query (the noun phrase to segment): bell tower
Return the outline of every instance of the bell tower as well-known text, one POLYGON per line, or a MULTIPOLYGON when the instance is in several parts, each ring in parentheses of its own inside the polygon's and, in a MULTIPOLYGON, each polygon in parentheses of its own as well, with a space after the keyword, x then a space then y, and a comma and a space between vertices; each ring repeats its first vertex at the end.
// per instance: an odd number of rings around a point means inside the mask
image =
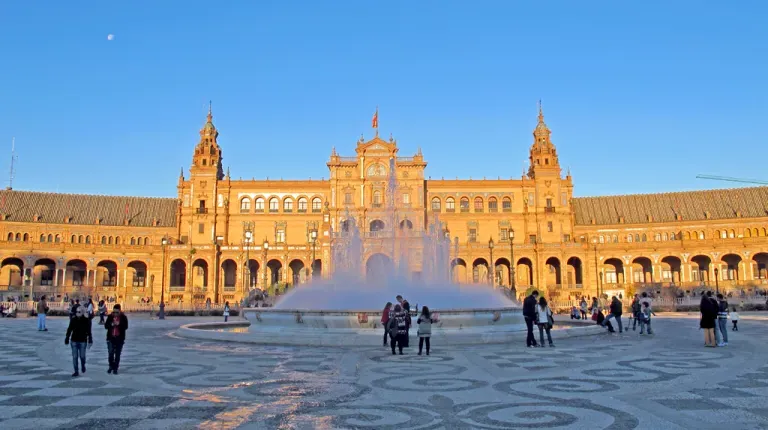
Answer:
POLYGON ((215 180, 222 180, 224 176, 221 162, 222 160, 222 152, 217 142, 218 132, 212 121, 212 109, 209 103, 209 110, 206 123, 199 132, 200 136, 199 143, 196 145, 192 161, 192 166, 190 172, 192 176, 213 176, 215 180))
POLYGON ((530 164, 528 176, 535 179, 539 176, 543 176, 559 178, 561 173, 556 147, 551 143, 551 132, 544 120, 544 116, 540 100, 539 105, 538 123, 533 132, 534 141, 530 149, 530 157, 529 155, 530 164))

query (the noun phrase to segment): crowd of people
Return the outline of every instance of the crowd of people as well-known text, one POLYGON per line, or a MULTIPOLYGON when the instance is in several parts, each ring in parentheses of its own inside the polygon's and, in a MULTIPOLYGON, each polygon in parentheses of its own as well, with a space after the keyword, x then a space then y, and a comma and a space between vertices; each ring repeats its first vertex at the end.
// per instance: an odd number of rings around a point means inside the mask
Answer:
MULTIPOLYGON (((412 324, 412 319, 410 303, 399 294, 396 298, 397 304, 393 306, 391 302, 387 302, 382 313, 381 322, 384 329, 383 342, 383 346, 388 346, 388 340, 393 355, 397 354, 396 350, 403 356, 403 348, 409 348, 410 331, 412 324)), ((433 315, 427 306, 423 306, 420 314, 418 315, 416 323, 418 328, 417 335, 419 339, 418 355, 422 355, 426 345, 426 355, 430 355, 430 348, 431 328, 432 324, 437 322, 437 315, 433 315)))
MULTIPOLYGON (((93 343, 92 322, 95 316, 94 311, 94 305, 92 299, 88 298, 87 302, 81 304, 79 299, 71 299, 69 309, 69 322, 65 337, 64 343, 71 346, 74 371, 72 378, 86 372, 86 352, 93 343)), ((110 316, 106 315, 107 309, 106 302, 102 299, 97 306, 100 317, 99 325, 103 325, 106 330, 106 337, 109 367, 107 373, 112 374, 118 374, 119 365, 128 325, 128 318, 121 310, 120 304, 114 304, 110 316)), ((49 311, 48 303, 45 296, 41 296, 36 305, 38 331, 48 331, 46 324, 46 316, 49 311)))

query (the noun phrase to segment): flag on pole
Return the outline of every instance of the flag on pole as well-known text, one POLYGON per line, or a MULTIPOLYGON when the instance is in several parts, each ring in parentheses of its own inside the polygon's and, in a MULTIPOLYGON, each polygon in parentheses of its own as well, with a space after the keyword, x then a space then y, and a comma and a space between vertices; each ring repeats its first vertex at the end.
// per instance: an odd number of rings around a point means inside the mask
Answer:
POLYGON ((376 108, 376 110, 373 116, 372 121, 372 128, 377 129, 378 129, 378 108, 376 108))

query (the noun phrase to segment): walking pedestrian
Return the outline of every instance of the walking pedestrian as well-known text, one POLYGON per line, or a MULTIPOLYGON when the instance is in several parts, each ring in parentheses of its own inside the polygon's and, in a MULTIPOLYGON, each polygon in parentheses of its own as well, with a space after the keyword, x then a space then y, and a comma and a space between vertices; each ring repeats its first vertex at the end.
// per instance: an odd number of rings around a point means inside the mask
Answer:
POLYGON ((72 357, 74 370, 72 377, 79 377, 79 370, 86 373, 86 349, 90 347, 93 343, 91 328, 91 321, 85 314, 85 308, 79 307, 74 318, 70 319, 68 328, 65 337, 65 344, 71 344, 72 357), (80 368, 77 367, 80 363, 80 368))
POLYGON ((523 314, 527 329, 527 337, 526 341, 527 347, 539 347, 533 333, 533 325, 536 320, 536 307, 539 294, 535 289, 528 297, 526 297, 523 303, 523 314))
POLYGON ((426 344, 426 355, 430 355, 431 326, 434 321, 427 306, 423 306, 422 311, 417 320, 418 327, 419 347, 418 355, 422 355, 423 344, 426 344))
POLYGON ((36 312, 37 310, 38 331, 49 331, 46 327, 46 315, 49 309, 46 299, 46 295, 43 295, 38 302, 36 312))
POLYGON ((733 326, 731 331, 738 331, 738 327, 739 315, 737 311, 737 307, 734 307, 733 312, 730 313, 731 318, 733 326))
POLYGON ((223 312, 224 320, 224 322, 227 322, 230 314, 230 308, 228 300, 227 302, 226 300, 223 312))
POLYGON ((113 311, 105 323, 105 328, 107 331, 107 342, 109 369, 107 373, 111 373, 118 374, 118 370, 120 362, 120 358, 124 344, 127 328, 128 330, 128 318, 122 313, 120 304, 113 305, 113 311))

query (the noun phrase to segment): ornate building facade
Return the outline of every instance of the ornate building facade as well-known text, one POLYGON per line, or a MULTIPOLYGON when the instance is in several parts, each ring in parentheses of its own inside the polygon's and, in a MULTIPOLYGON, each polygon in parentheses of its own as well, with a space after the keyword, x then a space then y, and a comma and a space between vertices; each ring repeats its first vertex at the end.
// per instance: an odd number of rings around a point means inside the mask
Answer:
POLYGON ((657 194, 574 198, 572 177, 562 173, 556 148, 540 109, 530 149, 530 170, 518 179, 436 180, 425 178, 426 161, 420 151, 411 156, 399 156, 397 141, 378 136, 378 120, 374 118, 375 137, 357 141, 354 156, 340 156, 334 149, 328 161, 329 180, 234 180, 223 171, 222 152, 210 111, 194 150, 188 176, 182 171, 177 184, 177 199, 58 194, 4 190, 0 199, 0 296, 100 295, 131 301, 146 297, 187 302, 238 300, 256 289, 284 289, 333 272, 332 244, 355 223, 364 243, 361 267, 399 263, 400 254, 392 249, 409 249, 407 266, 413 277, 420 276, 423 233, 436 224, 452 243, 450 274, 457 283, 490 283, 498 287, 514 288, 519 293, 534 287, 554 296, 609 294, 640 289, 662 290, 673 286, 687 291, 716 284, 722 289, 759 289, 768 275, 768 187, 657 194))

